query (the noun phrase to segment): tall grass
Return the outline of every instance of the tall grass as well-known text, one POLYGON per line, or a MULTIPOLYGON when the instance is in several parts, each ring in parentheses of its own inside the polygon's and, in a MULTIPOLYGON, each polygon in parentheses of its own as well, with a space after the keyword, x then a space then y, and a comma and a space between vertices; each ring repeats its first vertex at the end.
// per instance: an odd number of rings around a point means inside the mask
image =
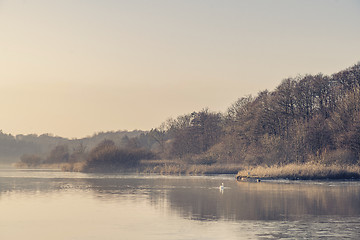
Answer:
POLYGON ((171 174, 182 175, 193 175, 216 174, 236 174, 241 167, 239 165, 231 164, 223 165, 225 164, 215 164, 211 165, 197 164, 187 164, 179 160, 155 160, 151 161, 141 161, 139 168, 139 171, 145 173, 171 174))
POLYGON ((331 165, 327 165, 319 163, 306 163, 304 164, 291 164, 283 165, 265 166, 249 167, 238 172, 238 176, 248 176, 249 173, 250 176, 261 178, 274 178, 311 180, 312 179, 360 179, 360 165, 341 165, 337 164, 331 165))

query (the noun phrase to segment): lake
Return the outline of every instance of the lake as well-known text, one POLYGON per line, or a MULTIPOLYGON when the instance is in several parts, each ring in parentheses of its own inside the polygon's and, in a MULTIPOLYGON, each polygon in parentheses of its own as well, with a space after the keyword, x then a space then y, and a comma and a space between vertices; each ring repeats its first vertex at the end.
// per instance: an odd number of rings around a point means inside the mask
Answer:
POLYGON ((259 183, 236 182, 234 176, 170 176, 148 175, 124 175, 72 173, 50 170, 26 170, 0 169, 0 239, 20 239, 35 240, 50 239, 54 240, 95 239, 103 240, 118 239, 345 239, 360 239, 360 181, 263 181, 259 183), (222 182, 226 188, 222 191, 218 190, 222 182))

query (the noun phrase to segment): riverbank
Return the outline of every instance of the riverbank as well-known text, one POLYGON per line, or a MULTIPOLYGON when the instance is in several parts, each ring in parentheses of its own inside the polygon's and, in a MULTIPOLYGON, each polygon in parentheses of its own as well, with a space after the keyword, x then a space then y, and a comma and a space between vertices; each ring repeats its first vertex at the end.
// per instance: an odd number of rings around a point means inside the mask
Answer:
MULTIPOLYGON (((141 160, 137 166, 129 168, 115 169, 111 169, 108 171, 115 173, 122 173, 126 172, 155 174, 172 175, 195 175, 218 174, 236 174, 242 167, 237 164, 215 164, 211 165, 195 164, 184 164, 183 162, 176 160, 141 160)), ((12 166, 23 169, 31 168, 42 169, 58 169, 66 172, 88 172, 86 169, 86 162, 78 162, 76 163, 68 163, 46 164, 40 164, 35 166, 22 163, 17 163, 12 166)), ((98 172, 95 168, 92 172, 98 172)))
MULTIPOLYGON (((215 164, 211 165, 193 164, 185 164, 176 160, 143 160, 135 167, 120 169, 114 169, 114 172, 126 172, 147 173, 151 174, 151 173, 167 175, 194 175, 217 174, 234 174, 238 173, 239 169, 242 169, 241 166, 232 164, 215 164)), ((61 164, 61 170, 66 171, 86 172, 83 161, 75 164, 61 164)), ((97 172, 96 169, 93 171, 97 172)))
POLYGON ((174 160, 155 160, 151 161, 141 161, 139 167, 139 171, 143 173, 153 173, 169 175, 196 175, 217 174, 236 174, 242 167, 238 164, 214 164, 210 165, 200 164, 187 164, 183 162, 174 160))
POLYGON ((282 179, 301 180, 305 180, 338 179, 360 179, 360 165, 328 165, 317 163, 306 163, 304 164, 290 164, 284 165, 264 166, 248 167, 238 172, 237 176, 250 177, 255 177, 261 179, 282 179))
MULTIPOLYGON (((20 162, 15 163, 10 165, 8 165, 17 169, 49 169, 60 170, 64 171, 71 166, 76 164, 64 163, 59 163, 35 164, 28 164, 20 162)), ((77 172, 79 172, 78 170, 77 172)))
MULTIPOLYGON (((237 174, 236 176, 256 178, 259 179, 279 179, 302 180, 341 179, 360 179, 360 165, 337 165, 339 164, 328 165, 317 163, 294 164, 265 166, 245 166, 237 164, 214 164, 210 165, 198 164, 186 164, 183 162, 175 160, 141 160, 137 166, 131 168, 117 169, 112 169, 111 173, 143 173, 169 175, 195 175, 218 174, 237 174)), ((15 167, 20 168, 58 169, 63 171, 78 172, 87 172, 83 161, 76 163, 42 164, 35 166, 27 166, 23 164, 16 164, 15 167)), ((98 172, 95 168, 93 172, 98 172)))

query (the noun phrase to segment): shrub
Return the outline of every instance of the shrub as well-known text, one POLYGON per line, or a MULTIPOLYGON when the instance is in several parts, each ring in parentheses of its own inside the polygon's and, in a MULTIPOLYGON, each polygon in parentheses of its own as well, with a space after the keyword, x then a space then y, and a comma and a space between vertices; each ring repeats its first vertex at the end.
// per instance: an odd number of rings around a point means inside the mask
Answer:
POLYGON ((25 154, 20 157, 20 159, 22 164, 20 165, 24 165, 28 167, 35 167, 42 163, 42 159, 39 155, 33 154, 25 154))
POLYGON ((53 149, 52 149, 50 153, 45 162, 46 163, 63 163, 68 162, 69 158, 69 150, 67 145, 58 145, 53 149))
POLYGON ((211 165, 217 162, 217 160, 215 156, 209 155, 203 155, 199 156, 195 158, 194 159, 194 163, 196 164, 207 165, 211 165))
POLYGON ((90 151, 85 163, 83 171, 92 172, 117 172, 126 169, 136 167, 142 159, 151 159, 155 157, 152 152, 147 150, 139 149, 121 149, 115 146, 114 142, 110 140, 104 140, 100 144, 90 151))

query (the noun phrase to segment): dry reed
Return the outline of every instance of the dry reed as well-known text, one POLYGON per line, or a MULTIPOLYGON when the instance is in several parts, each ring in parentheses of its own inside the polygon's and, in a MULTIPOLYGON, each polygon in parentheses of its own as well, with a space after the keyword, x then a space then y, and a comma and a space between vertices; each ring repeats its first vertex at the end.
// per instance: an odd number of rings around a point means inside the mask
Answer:
POLYGON ((149 173, 168 174, 173 175, 171 174, 192 175, 216 174, 236 174, 241 167, 238 165, 224 165, 216 164, 212 165, 192 164, 184 164, 183 162, 168 160, 161 160, 157 161, 150 162, 146 161, 141 163, 139 171, 145 173, 149 173))
POLYGON ((250 176, 261 178, 272 178, 295 179, 301 179, 305 180, 310 179, 360 179, 360 165, 328 165, 317 163, 306 163, 304 164, 293 164, 268 166, 264 166, 250 167, 246 169, 242 170, 238 172, 238 176, 250 176))

